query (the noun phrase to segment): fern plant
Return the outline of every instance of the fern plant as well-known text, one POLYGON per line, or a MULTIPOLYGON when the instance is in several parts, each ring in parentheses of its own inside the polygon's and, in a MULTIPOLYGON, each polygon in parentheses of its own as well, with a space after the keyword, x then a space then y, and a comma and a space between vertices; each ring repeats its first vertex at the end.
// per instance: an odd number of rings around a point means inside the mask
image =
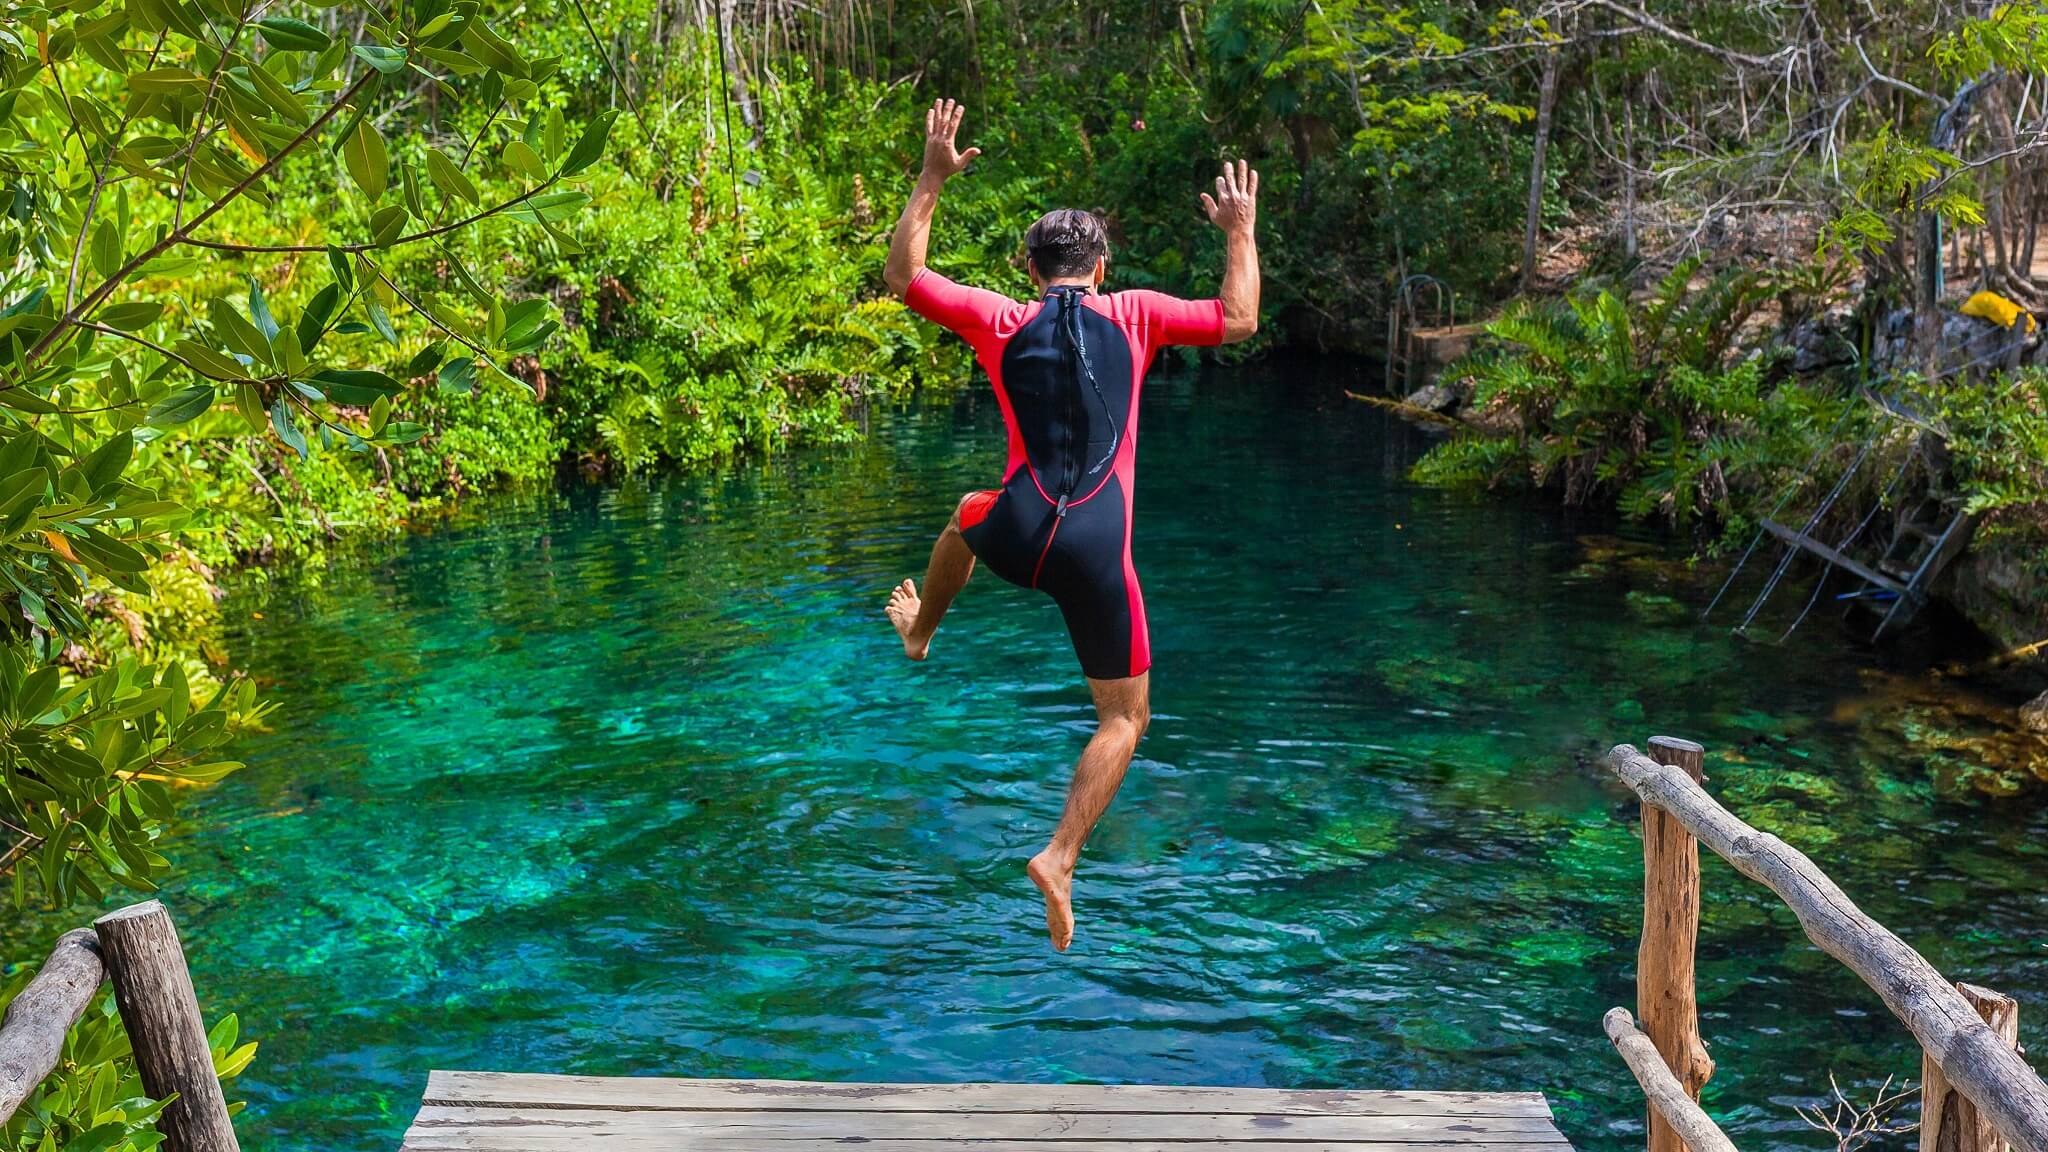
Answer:
POLYGON ((1425 456, 1412 473, 1421 482, 1455 487, 1515 484, 1559 488, 1570 505, 1608 498, 1633 519, 1661 518, 1677 526, 1727 522, 1744 514, 1732 498, 1742 491, 1769 491, 1836 419, 1847 401, 1796 388, 1770 388, 1766 358, 1734 355, 1738 332, 1772 290, 1763 276, 1737 270, 1703 278, 1699 258, 1679 264, 1638 304, 1606 289, 1558 302, 1519 301, 1487 327, 1490 346, 1452 368, 1472 378, 1477 419, 1425 456))

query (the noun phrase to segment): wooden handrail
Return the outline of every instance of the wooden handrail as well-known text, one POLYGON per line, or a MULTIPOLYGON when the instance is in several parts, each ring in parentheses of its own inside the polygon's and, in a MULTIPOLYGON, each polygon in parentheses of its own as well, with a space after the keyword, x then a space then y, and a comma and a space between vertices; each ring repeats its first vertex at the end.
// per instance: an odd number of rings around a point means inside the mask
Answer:
POLYGON ((1655 1044, 1641 1031, 1625 1008, 1613 1007, 1606 1014, 1602 1022, 1606 1033, 1642 1088, 1656 1115, 1666 1123, 1692 1152, 1738 1152, 1733 1143, 1694 1100, 1688 1090, 1671 1071, 1655 1044))
MULTIPOLYGON (((2001 1152, 2005 1144, 1968 1099, 1950 1087, 1946 1076, 1932 1057, 1923 1053, 1922 1064, 1920 1152, 2001 1152)), ((2008 1047, 2018 1047, 2019 1009, 2017 1001, 1996 991, 1960 982, 1955 987, 2008 1047)))
POLYGON ((5 1123, 61 1060, 66 1035, 88 1008, 102 980, 105 969, 93 930, 77 929, 60 936, 46 962, 23 991, 9 1003, 0 1030, 0 1125, 5 1123))
POLYGON ((0 1125, 5 1123, 60 1062, 66 1037, 94 1000, 103 979, 110 980, 144 1088, 155 1099, 171 1099, 156 1121, 165 1152, 239 1152, 181 945, 169 915, 158 901, 147 901, 102 916, 91 929, 76 929, 61 937, 36 977, 8 1006, 0 1028, 0 1125))
POLYGON ((1864 913, 1809 859, 1773 835, 1754 829, 1721 806, 1681 769, 1661 764, 1626 743, 1611 750, 1605 762, 1644 802, 1678 820, 1702 843, 1728 861, 1740 873, 1766 886, 1791 908, 1811 942, 1859 975, 1913 1034, 1953 1086, 1969 1099, 2004 1139, 2022 1152, 2048 1152, 2048 1084, 1985 1022, 1967 1000, 1916 951, 1864 913))

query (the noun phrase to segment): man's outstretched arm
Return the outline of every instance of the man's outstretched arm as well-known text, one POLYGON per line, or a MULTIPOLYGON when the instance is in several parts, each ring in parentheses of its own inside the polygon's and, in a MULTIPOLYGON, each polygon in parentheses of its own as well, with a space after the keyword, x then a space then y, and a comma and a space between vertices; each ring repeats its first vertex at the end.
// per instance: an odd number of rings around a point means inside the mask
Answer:
POLYGON ((1201 195, 1203 211, 1226 236, 1226 262, 1220 293, 1224 308, 1224 343, 1234 343, 1250 338, 1258 328, 1260 277, 1255 238, 1256 203, 1259 175, 1242 159, 1234 165, 1226 162, 1216 182, 1216 196, 1201 195))
POLYGON ((964 107, 949 99, 940 99, 927 111, 924 156, 920 175, 894 231, 883 277, 889 290, 900 298, 906 297, 913 278, 924 268, 931 224, 944 182, 964 169, 981 151, 972 147, 961 153, 955 146, 956 135, 964 114, 964 107))

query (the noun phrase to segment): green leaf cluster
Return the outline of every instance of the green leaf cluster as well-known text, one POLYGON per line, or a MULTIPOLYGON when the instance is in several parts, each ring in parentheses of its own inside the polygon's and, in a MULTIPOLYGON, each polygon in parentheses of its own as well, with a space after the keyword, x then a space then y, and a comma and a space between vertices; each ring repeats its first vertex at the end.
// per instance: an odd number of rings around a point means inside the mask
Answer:
POLYGON ((1798 466, 1835 433, 1849 400, 1788 383, 1774 386, 1766 357, 1735 354, 1736 334, 1774 288, 1763 276, 1745 271, 1706 275, 1702 257, 1674 267, 1648 298, 1634 305, 1612 290, 1592 290, 1560 304, 1520 301, 1486 328, 1491 345, 1448 371, 1469 379, 1475 420, 1425 456, 1412 471, 1420 482, 1453 487, 1556 486, 1569 504, 1611 499, 1629 517, 1711 528, 1738 522, 1798 480, 1798 466))

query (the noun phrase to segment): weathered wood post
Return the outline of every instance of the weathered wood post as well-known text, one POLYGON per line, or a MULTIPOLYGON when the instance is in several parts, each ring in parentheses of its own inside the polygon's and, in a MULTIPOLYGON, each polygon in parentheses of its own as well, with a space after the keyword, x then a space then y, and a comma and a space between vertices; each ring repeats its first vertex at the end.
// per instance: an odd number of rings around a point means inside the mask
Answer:
MULTIPOLYGON (((1987 1118, 1981 1115, 1975 1105, 1952 1086, 1934 1056, 1923 1051, 1923 1083, 1920 1140, 1921 1152, 2004 1152, 2007 1147, 1987 1118)), ((2007 1046, 2018 1049, 2018 1001, 1980 986, 1957 982, 1957 990, 2007 1046)))
POLYGON ((9 1005, 0 1026, 0 1123, 6 1122, 60 1061, 67 1033, 86 1011, 96 994, 103 976, 103 966, 94 935, 90 929, 77 929, 62 935, 34 979, 9 1005))
POLYGON ((156 1099, 177 1095, 157 1119, 166 1152, 240 1152, 214 1068, 203 1021, 178 936, 169 915, 160 902, 150 901, 115 911, 95 921, 100 947, 145 1090, 156 1099))
MULTIPOLYGON (((1645 802, 1642 808, 1644 864, 1644 922, 1638 957, 1638 1016, 1643 1029, 1691 1099, 1696 1101, 1714 1069, 1698 1030, 1695 978, 1695 953, 1701 906, 1701 884, 1698 846, 1695 837, 1672 815, 1645 802)), ((1696 784, 1703 779, 1704 749, 1699 743, 1659 735, 1648 742, 1648 754, 1654 761, 1684 770, 1696 784)), ((1649 1152, 1686 1152, 1678 1133, 1651 1107, 1647 1123, 1649 1152)))

